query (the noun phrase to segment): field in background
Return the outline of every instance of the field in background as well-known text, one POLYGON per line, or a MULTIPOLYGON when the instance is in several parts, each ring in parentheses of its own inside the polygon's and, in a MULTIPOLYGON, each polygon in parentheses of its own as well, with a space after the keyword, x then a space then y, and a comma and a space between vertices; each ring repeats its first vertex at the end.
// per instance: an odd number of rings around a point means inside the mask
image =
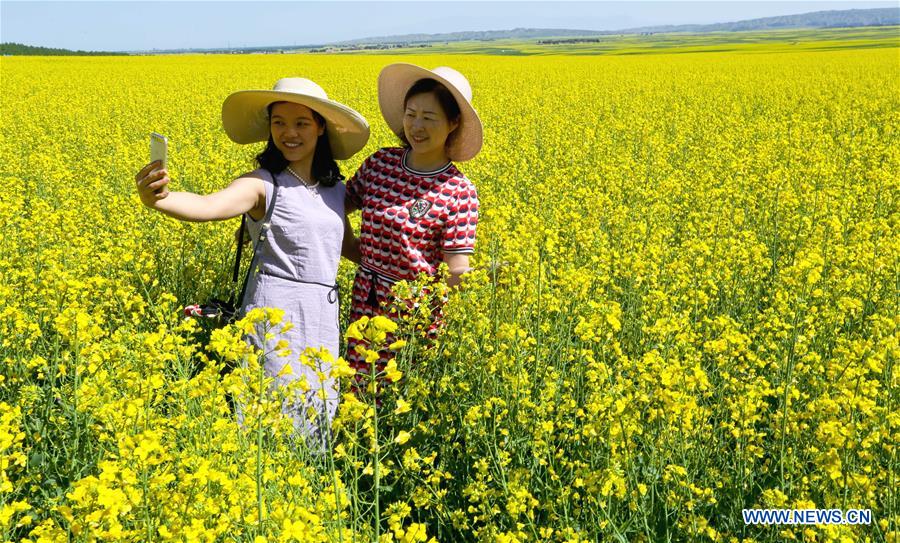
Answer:
MULTIPOLYGON (((858 28, 818 29, 796 29, 766 31, 691 33, 664 33, 613 35, 587 38, 597 42, 572 43, 572 37, 556 38, 564 43, 539 43, 554 41, 554 37, 540 40, 503 40, 433 43, 427 48, 415 47, 391 49, 390 54, 475 54, 498 55, 625 55, 671 53, 724 52, 761 53, 784 52, 819 51, 847 49, 896 48, 900 43, 900 27, 862 27, 858 28)), ((376 50, 347 52, 351 54, 384 54, 376 50)))
MULTIPOLYGON (((0 540, 383 541, 897 541, 900 530, 898 385, 900 212, 900 70, 897 47, 772 53, 798 44, 746 45, 757 54, 716 53, 530 57, 499 56, 267 55, 0 59, 0 479, 0 540), (290 439, 252 361, 229 373, 225 367, 247 356, 237 327, 226 328, 209 340, 178 312, 182 305, 225 293, 236 222, 185 225, 141 208, 132 175, 147 160, 149 131, 168 135, 173 188, 212 192, 252 166, 257 146, 241 147, 229 142, 220 126, 220 103, 234 90, 269 87, 281 76, 307 76, 369 119, 373 136, 364 151, 341 165, 347 175, 378 147, 397 144, 377 112, 376 77, 383 65, 399 61, 457 68, 469 77, 485 130, 485 147, 477 159, 459 166, 477 185, 482 207, 475 271, 450 300, 446 332, 437 347, 424 349, 413 324, 400 324, 407 341, 380 406, 343 398, 333 453, 314 456, 290 439), (874 523, 863 526, 745 526, 741 508, 871 508, 874 523), (240 428, 234 421, 228 398, 245 397, 248 418, 240 428)), ((353 269, 343 262, 339 280, 346 293, 353 269)), ((278 331, 278 315, 253 315, 278 331)), ((846 43, 884 43, 874 28, 872 36, 846 43)), ((376 326, 359 332, 377 342, 376 326)))

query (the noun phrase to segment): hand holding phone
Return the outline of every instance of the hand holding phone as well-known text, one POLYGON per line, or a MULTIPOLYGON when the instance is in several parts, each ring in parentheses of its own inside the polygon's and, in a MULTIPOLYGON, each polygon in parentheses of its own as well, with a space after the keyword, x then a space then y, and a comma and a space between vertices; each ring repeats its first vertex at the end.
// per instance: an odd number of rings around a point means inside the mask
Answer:
POLYGON ((167 169, 167 148, 168 144, 166 136, 153 132, 150 135, 150 159, 151 163, 157 161, 161 164, 160 169, 167 169))
POLYGON ((150 134, 150 156, 151 162, 142 168, 135 176, 135 180, 142 203, 149 207, 155 207, 156 203, 168 195, 167 186, 169 182, 167 170, 167 138, 155 132, 150 134))

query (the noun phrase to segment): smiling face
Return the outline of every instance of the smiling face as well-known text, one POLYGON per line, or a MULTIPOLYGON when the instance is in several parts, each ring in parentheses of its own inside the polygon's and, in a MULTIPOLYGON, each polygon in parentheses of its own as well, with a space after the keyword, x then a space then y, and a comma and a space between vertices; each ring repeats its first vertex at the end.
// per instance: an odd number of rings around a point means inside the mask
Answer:
POLYGON ((318 137, 324 133, 325 127, 317 121, 312 110, 304 105, 288 102, 279 102, 272 105, 270 117, 270 127, 271 135, 275 145, 290 163, 302 162, 313 158, 318 137))
POLYGON ((410 96, 407 100, 403 120, 404 133, 413 153, 423 156, 435 156, 442 155, 446 160, 446 142, 448 137, 458 125, 458 121, 448 119, 446 114, 434 92, 426 92, 410 96))

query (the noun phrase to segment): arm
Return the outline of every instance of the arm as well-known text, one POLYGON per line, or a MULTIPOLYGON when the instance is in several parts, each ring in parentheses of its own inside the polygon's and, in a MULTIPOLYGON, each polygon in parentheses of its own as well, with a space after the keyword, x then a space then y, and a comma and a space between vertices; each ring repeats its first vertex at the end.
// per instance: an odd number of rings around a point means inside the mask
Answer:
POLYGON ((367 178, 369 170, 369 163, 382 151, 379 151, 365 159, 358 169, 346 183, 345 199, 344 200, 345 214, 348 215, 358 210, 362 209, 364 197, 366 192, 367 178))
POLYGON ((344 201, 345 216, 344 219, 344 235, 341 254, 345 258, 357 264, 361 264, 361 252, 359 246, 360 242, 359 238, 355 237, 353 229, 349 221, 350 214, 361 209, 365 187, 365 179, 369 157, 363 163, 356 172, 346 184, 346 189, 344 201))
POLYGON ((469 254, 449 253, 443 253, 443 260, 448 266, 450 275, 447 280, 448 285, 452 288, 458 287, 461 283, 463 275, 472 269, 469 265, 469 254))
POLYGON ((471 270, 469 263, 469 258, 474 251, 478 218, 479 204, 475 187, 468 181, 455 200, 449 207, 449 211, 442 234, 441 248, 443 252, 443 260, 448 266, 450 275, 446 281, 451 288, 459 286, 463 275, 471 270))
MULTIPOLYGON (((352 226, 349 221, 349 217, 345 213, 344 222, 344 235, 342 244, 341 255, 345 258, 359 265, 361 261, 361 254, 359 246, 359 238, 355 237, 355 236, 352 226)), ((346 213, 350 213, 349 209, 346 213)))
POLYGON ((135 177, 140 199, 145 206, 162 212, 176 219, 193 222, 200 222, 229 219, 258 207, 265 198, 265 188, 261 179, 245 175, 235 180, 226 188, 211 194, 203 195, 187 192, 169 192, 167 185, 171 182, 165 169, 156 170, 152 168, 159 163, 151 163, 143 168, 135 177))

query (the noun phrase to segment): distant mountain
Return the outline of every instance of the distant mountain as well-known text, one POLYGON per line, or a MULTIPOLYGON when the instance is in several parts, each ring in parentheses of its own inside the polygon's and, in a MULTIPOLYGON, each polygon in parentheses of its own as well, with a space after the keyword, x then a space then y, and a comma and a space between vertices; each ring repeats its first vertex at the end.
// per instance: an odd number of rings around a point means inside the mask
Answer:
POLYGON ((778 29, 805 28, 826 28, 900 25, 900 8, 890 8, 860 9, 823 11, 792 15, 762 18, 733 22, 702 25, 669 25, 639 28, 621 31, 625 33, 648 32, 717 32, 754 31, 778 29))
POLYGON ((104 56, 122 54, 122 53, 109 52, 75 51, 66 49, 48 48, 36 46, 32 46, 11 42, 7 43, 0 43, 0 55, 14 55, 65 56, 73 55, 86 56, 104 56))
POLYGON ((601 35, 607 35, 613 33, 609 31, 596 31, 561 29, 549 29, 518 28, 510 30, 478 31, 470 31, 434 34, 411 34, 374 37, 330 43, 328 45, 337 46, 396 43, 412 43, 456 42, 461 41, 511 39, 532 39, 554 37, 577 37, 601 35))
POLYGON ((336 42, 327 45, 336 47, 355 45, 389 44, 406 43, 411 44, 484 40, 513 39, 530 39, 597 36, 626 34, 684 32, 702 33, 709 32, 751 31, 798 28, 822 28, 900 25, 900 8, 890 8, 860 9, 821 11, 794 15, 771 17, 733 22, 701 25, 666 25, 604 31, 561 29, 540 29, 518 28, 510 30, 463 32, 432 34, 414 34, 374 37, 336 42))

